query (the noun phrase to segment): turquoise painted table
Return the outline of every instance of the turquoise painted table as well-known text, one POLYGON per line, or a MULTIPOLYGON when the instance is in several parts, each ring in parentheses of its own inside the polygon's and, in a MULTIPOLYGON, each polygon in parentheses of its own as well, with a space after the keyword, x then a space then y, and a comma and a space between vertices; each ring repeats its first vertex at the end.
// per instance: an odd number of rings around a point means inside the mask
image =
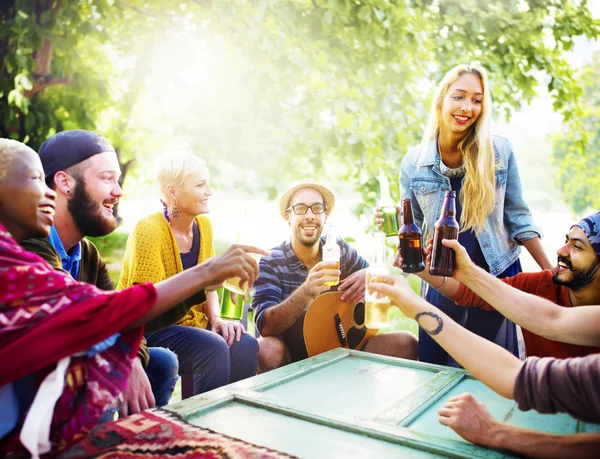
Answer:
POLYGON ((553 433, 600 432, 600 425, 582 423, 565 414, 549 415, 520 411, 514 402, 500 397, 463 370, 386 357, 343 349, 336 349, 315 357, 167 406, 191 423, 256 444, 305 458, 392 457, 512 457, 505 453, 476 446, 465 441, 451 430, 438 422, 437 410, 453 395, 469 392, 487 405, 493 416, 513 424, 553 433))

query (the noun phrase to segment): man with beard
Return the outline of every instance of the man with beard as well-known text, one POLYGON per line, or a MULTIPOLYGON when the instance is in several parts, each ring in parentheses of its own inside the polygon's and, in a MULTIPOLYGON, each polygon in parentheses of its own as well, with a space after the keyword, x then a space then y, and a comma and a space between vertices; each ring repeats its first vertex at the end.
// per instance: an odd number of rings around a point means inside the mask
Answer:
MULTIPOLYGON (((583 219, 571 227, 566 236, 566 242, 557 252, 558 260, 556 269, 533 273, 521 273, 513 277, 501 279, 501 281, 521 291, 539 296, 559 305, 567 308, 600 304, 600 211, 583 219)), ((529 331, 536 322, 546 319, 501 292, 497 287, 498 282, 491 283, 461 277, 461 271, 459 268, 452 279, 443 279, 429 275, 426 270, 418 275, 424 280, 461 306, 468 305, 497 310, 506 317, 522 327, 527 356, 563 358, 578 357, 600 352, 600 348, 571 344, 555 341, 551 329, 542 337, 529 331), (440 290, 435 286, 440 284, 440 290)), ((457 243, 447 242, 448 247, 451 247, 458 252, 462 247, 457 243)))
MULTIPOLYGON (((326 283, 336 280, 340 275, 339 291, 345 291, 340 300, 352 302, 360 301, 364 295, 366 261, 340 237, 337 242, 341 249, 340 269, 336 269, 336 263, 321 261, 324 241, 321 237, 323 226, 334 207, 335 199, 332 191, 308 178, 285 192, 280 200, 280 213, 292 229, 291 240, 271 249, 271 256, 261 258, 260 273, 256 282, 252 305, 255 312, 255 322, 262 336, 259 340, 259 354, 258 358, 259 372, 264 372, 308 357, 304 342, 303 326, 305 313, 310 302, 319 295, 331 289, 326 283)), ((416 359, 417 339, 411 332, 391 332, 377 335, 368 340, 362 349, 368 352, 412 359, 416 359)))
MULTIPOLYGON (((92 284, 103 290, 113 290, 114 286, 105 263, 95 245, 84 236, 96 237, 108 235, 116 229, 117 223, 112 211, 113 207, 124 194, 117 181, 121 173, 115 150, 104 136, 85 130, 72 130, 58 133, 45 141, 40 148, 39 154, 45 172, 47 185, 57 193, 55 221, 48 238, 36 238, 22 241, 22 246, 44 258, 53 268, 66 270, 74 279, 92 284)), ((168 403, 178 377, 178 363, 176 355, 167 349, 159 348, 148 348, 144 340, 134 364, 120 413, 125 416, 151 407, 164 405, 168 403)), ((104 419, 110 419, 115 414, 109 412, 104 419)))

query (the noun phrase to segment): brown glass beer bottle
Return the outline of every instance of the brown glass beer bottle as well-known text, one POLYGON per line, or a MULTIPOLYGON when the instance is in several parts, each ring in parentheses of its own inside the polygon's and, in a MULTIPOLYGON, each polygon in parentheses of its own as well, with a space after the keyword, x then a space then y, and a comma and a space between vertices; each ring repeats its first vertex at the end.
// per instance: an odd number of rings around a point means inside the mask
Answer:
POLYGON ((435 222, 434 233, 433 248, 431 257, 430 274, 438 276, 446 276, 451 277, 455 263, 455 254, 453 250, 441 244, 443 239, 458 239, 459 225, 455 218, 456 210, 455 200, 456 196, 456 192, 452 191, 446 191, 444 204, 439 219, 435 222))
POLYGON ((403 259, 401 267, 402 271, 408 273, 415 273, 423 271, 425 267, 422 249, 422 234, 421 230, 414 222, 411 198, 403 198, 403 224, 400 229, 398 234, 399 238, 399 244, 398 248, 403 259))

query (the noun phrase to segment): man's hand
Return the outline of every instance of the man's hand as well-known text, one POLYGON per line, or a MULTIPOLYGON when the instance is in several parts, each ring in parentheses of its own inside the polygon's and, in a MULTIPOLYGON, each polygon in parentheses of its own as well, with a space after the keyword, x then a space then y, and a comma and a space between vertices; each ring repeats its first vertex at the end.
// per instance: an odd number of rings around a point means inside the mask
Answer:
POLYGON ((393 265, 394 266, 400 269, 401 269, 402 263, 403 263, 403 259, 402 255, 400 251, 400 246, 398 245, 397 249, 394 256, 393 265))
MULTIPOLYGON (((463 281, 471 273, 473 269, 477 269, 477 266, 473 263, 464 247, 456 240, 452 240, 444 239, 442 243, 446 247, 451 248, 455 253, 455 263, 452 277, 462 283, 463 281)), ((425 270, 428 274, 433 250, 433 238, 429 238, 427 247, 423 249, 426 268, 425 270)), ((425 279, 426 283, 430 281, 429 276, 417 272, 417 275, 425 279)), ((435 287, 435 284, 431 284, 435 287)))
POLYGON ((303 285, 303 287, 312 300, 322 293, 329 290, 330 286, 324 284, 327 282, 335 282, 341 274, 340 270, 336 268, 336 262, 319 262, 310 270, 307 278, 303 285))
POLYGON ((221 335, 227 343, 229 348, 233 343, 234 339, 239 342, 241 338, 241 335, 246 333, 244 326, 240 323, 236 322, 223 320, 219 318, 211 320, 211 329, 212 331, 221 335))
MULTIPOLYGON (((230 299, 233 304, 237 305, 238 296, 239 294, 235 292, 229 290, 230 299)), ((244 304, 250 300, 250 297, 248 292, 247 292, 242 295, 239 296, 241 296, 241 300, 244 304)))
POLYGON ((255 260, 249 253, 255 253, 268 256, 270 253, 256 247, 238 244, 234 244, 221 254, 217 256, 210 258, 197 266, 203 269, 209 277, 207 290, 214 290, 220 287, 224 281, 233 277, 238 277, 241 279, 240 284, 248 283, 249 288, 252 288, 254 282, 258 276, 259 272, 258 264, 255 260))
POLYGON ((493 439, 501 424, 493 418, 484 404, 477 402, 471 394, 462 394, 451 398, 444 406, 442 406, 438 411, 440 423, 451 428, 459 435, 465 439, 473 443, 485 446, 493 446, 493 439))
POLYGON ((345 291, 340 297, 341 301, 346 301, 352 303, 358 302, 364 298, 366 274, 366 268, 352 274, 340 282, 338 287, 338 291, 345 291))
MULTIPOLYGON (((423 256, 425 265, 425 269, 424 272, 429 273, 430 265, 431 261, 431 257, 433 249, 433 238, 430 238, 427 242, 427 243, 423 248, 423 256)), ((416 273, 416 275, 422 274, 420 273, 416 273)), ((402 259, 399 260, 402 261, 402 259)))
POLYGON ((140 359, 135 357, 132 369, 129 379, 127 388, 123 395, 124 399, 120 411, 120 417, 125 417, 129 415, 134 414, 147 409, 155 407, 155 399, 147 376, 140 359))
POLYGON ((461 282, 467 277, 471 270, 477 268, 470 258, 465 248, 456 240, 443 240, 442 244, 447 247, 455 251, 455 265, 452 277, 461 282))
MULTIPOLYGON (((376 206, 375 213, 375 223, 380 232, 381 230, 382 232, 382 226, 384 221, 383 214, 378 206, 377 208, 376 206)), ((396 211, 398 218, 399 222, 400 221, 401 209, 399 206, 396 206, 396 211)))
MULTIPOLYGON (((429 273, 430 264, 431 244, 432 239, 430 239, 430 244, 422 249, 425 266, 424 270, 416 273, 411 273, 418 277, 422 278, 429 273)), ((400 245, 398 245, 394 258, 393 265, 394 266, 400 269, 402 269, 403 258, 400 249, 400 245)))

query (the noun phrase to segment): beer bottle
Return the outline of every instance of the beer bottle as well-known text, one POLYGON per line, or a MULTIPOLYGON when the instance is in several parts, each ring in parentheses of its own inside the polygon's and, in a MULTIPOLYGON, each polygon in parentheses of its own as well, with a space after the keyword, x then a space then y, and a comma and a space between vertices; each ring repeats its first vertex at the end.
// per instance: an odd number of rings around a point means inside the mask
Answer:
POLYGON ((386 256, 385 236, 383 232, 379 232, 374 234, 374 248, 373 261, 366 270, 365 301, 365 327, 370 328, 381 328, 386 326, 389 321, 389 310, 391 303, 390 298, 384 295, 371 290, 370 285, 371 282, 383 282, 385 278, 389 273, 386 263, 386 256))
POLYGON ((431 275, 452 277, 455 260, 455 254, 453 250, 441 244, 443 239, 458 239, 459 225, 455 218, 456 210, 455 200, 456 196, 456 191, 446 191, 444 204, 439 219, 435 222, 434 233, 433 248, 432 252, 430 270, 431 275))
POLYGON ((396 236, 398 232, 398 221, 396 209, 394 202, 391 197, 388 179, 386 175, 381 172, 379 177, 380 187, 380 198, 378 206, 383 214, 383 219, 382 230, 386 237, 392 236, 396 236))
MULTIPOLYGON (((323 253, 322 261, 327 262, 337 262, 336 269, 340 270, 340 248, 338 244, 337 244, 335 228, 331 223, 328 227, 327 237, 326 242, 322 249, 322 255, 323 253)), ((337 280, 332 282, 325 282, 325 285, 331 286, 338 285, 339 281, 339 275, 337 280)))
POLYGON ((402 271, 409 273, 415 273, 423 271, 425 267, 422 249, 422 233, 419 227, 414 223, 412 205, 410 198, 403 198, 403 223, 398 234, 399 238, 399 244, 398 248, 403 260, 401 267, 402 271))

